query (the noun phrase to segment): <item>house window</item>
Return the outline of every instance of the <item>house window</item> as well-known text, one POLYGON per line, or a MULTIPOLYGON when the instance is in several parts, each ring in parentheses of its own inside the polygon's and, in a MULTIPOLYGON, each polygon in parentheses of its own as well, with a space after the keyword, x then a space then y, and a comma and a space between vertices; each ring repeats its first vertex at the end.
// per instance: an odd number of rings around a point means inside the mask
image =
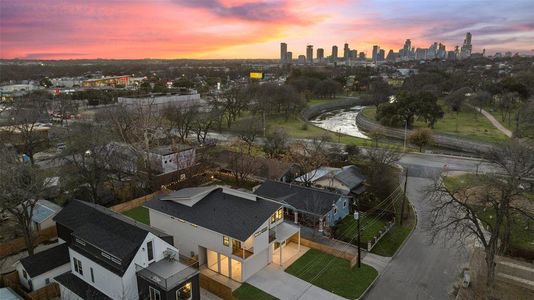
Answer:
POLYGON ((337 207, 334 207, 333 214, 336 215, 337 213, 337 207))
POLYGON ((229 246, 229 237, 227 236, 223 236, 223 245, 225 246, 229 246))
POLYGON ((275 213, 275 214, 272 215, 271 219, 271 223, 273 223, 277 221, 282 219, 283 217, 283 208, 278 209, 275 213))
POLYGON ((241 242, 238 240, 232 240, 232 248, 233 250, 237 250, 242 248, 241 246, 241 242))
POLYGON ((343 203, 343 207, 346 207, 347 203, 346 199, 343 203))
POLYGON ((82 263, 81 261, 74 257, 73 258, 73 262, 75 271, 81 275, 83 276, 83 272, 82 263))
POLYGON ((192 298, 192 284, 193 283, 189 282, 184 285, 184 286, 177 290, 176 295, 176 299, 179 300, 191 300, 192 298))
POLYGON ((48 278, 45 279, 45 283, 46 285, 50 284, 50 279, 48 278))
POLYGON ((161 300, 160 291, 152 287, 149 287, 149 294, 150 300, 161 300))
POLYGON ((90 268, 91 281, 94 283, 95 282, 94 277, 94 273, 93 268, 90 268))
POLYGON ((147 249, 148 261, 152 261, 154 259, 153 246, 153 242, 151 241, 150 240, 147 244, 147 249))

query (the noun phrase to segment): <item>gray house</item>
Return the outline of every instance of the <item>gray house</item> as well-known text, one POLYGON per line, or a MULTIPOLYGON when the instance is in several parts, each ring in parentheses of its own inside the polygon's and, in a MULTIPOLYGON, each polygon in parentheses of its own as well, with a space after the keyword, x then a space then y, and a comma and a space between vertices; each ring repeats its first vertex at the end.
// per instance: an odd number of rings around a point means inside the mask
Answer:
POLYGON ((349 206, 350 198, 346 195, 312 187, 307 187, 297 184, 292 184, 276 181, 266 181, 259 186, 254 193, 257 195, 277 202, 284 206, 286 217, 297 223, 323 231, 325 226, 331 227, 340 219, 342 219, 349 214, 349 206))

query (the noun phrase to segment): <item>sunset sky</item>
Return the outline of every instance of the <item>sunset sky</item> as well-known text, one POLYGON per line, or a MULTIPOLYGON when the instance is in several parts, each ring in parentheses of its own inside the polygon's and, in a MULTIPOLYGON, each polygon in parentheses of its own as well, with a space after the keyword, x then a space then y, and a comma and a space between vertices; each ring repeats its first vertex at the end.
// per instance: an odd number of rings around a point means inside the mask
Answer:
POLYGON ((279 58, 279 42, 285 41, 294 58, 299 54, 304 54, 306 43, 325 48, 325 55, 330 55, 332 45, 337 44, 341 51, 345 42, 359 51, 370 52, 373 44, 378 44, 387 51, 392 48, 398 51, 406 38, 410 38, 414 47, 427 47, 434 41, 446 43, 448 50, 462 43, 467 30, 473 34, 474 52, 480 52, 484 47, 490 54, 499 51, 510 51, 531 54, 534 47, 534 0, 462 0, 437 1, 431 0, 366 0, 153 0, 149 1, 131 0, 37 0, 0 0, 0 57, 26 59, 123 58, 279 58))

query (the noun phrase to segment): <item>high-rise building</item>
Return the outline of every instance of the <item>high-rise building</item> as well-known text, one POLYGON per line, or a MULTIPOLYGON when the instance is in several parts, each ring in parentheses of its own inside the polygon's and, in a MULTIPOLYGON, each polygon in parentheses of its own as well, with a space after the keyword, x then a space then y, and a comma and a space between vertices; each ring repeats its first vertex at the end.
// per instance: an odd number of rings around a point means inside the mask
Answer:
POLYGON ((461 48, 461 58, 467 58, 471 56, 472 48, 471 40, 472 36, 470 32, 467 32, 463 44, 461 48))
POLYGON ((366 58, 366 54, 364 52, 360 52, 359 55, 359 60, 364 61, 366 58))
POLYGON ((441 59, 445 59, 447 55, 446 48, 445 44, 439 43, 438 48, 437 57, 441 59))
POLYGON ((410 59, 411 49, 411 41, 410 39, 406 39, 406 40, 403 47, 403 56, 401 58, 405 60, 406 60, 410 59))
POLYGON ((350 50, 349 55, 349 59, 351 60, 355 60, 357 59, 358 53, 356 49, 352 49, 354 50, 350 50))
POLYGON ((350 44, 346 43, 344 45, 344 59, 347 60, 349 59, 350 51, 349 45, 350 44))
POLYGON ((427 59, 427 55, 428 49, 422 48, 417 48, 415 51, 415 59, 419 60, 423 60, 427 59))
POLYGON ((297 61, 298 64, 302 64, 302 65, 306 63, 306 56, 302 55, 299 55, 297 61))
POLYGON ((385 59, 385 50, 383 49, 379 49, 377 56, 377 61, 384 61, 385 59))
POLYGON ((320 63, 321 62, 324 60, 324 49, 322 48, 318 48, 317 51, 317 59, 320 63))
POLYGON ((338 48, 335 44, 333 47, 332 45, 332 51, 331 58, 333 62, 337 61, 338 57, 338 48))
POLYGON ((285 43, 281 43, 280 46, 280 61, 281 63, 285 63, 287 60, 287 44, 285 43))
POLYGON ((288 51, 286 57, 286 63, 292 63, 292 52, 288 51))
POLYGON ((306 52, 306 59, 309 64, 312 64, 313 62, 313 45, 307 45, 306 52))
POLYGON ((391 49, 390 49, 386 57, 386 61, 391 62, 395 62, 395 54, 393 50, 391 49))
POLYGON ((380 47, 378 45, 374 45, 373 47, 372 54, 372 61, 376 63, 377 59, 378 51, 379 53, 380 47))

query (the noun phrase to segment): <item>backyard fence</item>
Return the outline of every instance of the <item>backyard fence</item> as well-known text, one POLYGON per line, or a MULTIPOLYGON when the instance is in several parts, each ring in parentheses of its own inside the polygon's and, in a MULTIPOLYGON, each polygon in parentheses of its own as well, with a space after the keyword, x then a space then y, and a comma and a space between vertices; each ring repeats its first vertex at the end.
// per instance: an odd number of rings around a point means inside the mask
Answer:
MULTIPOLYGON (((26 245, 25 241, 23 237, 0 244, 0 258, 2 258, 26 250, 26 245)), ((57 237, 57 231, 55 226, 38 231, 34 235, 33 244, 36 246, 41 243, 54 238, 57 237)))
POLYGON ((58 298, 60 296, 60 292, 59 287, 57 283, 53 283, 49 284, 44 287, 34 291, 28 292, 24 289, 19 280, 19 276, 17 270, 9 273, 2 275, 2 281, 3 286, 8 287, 27 300, 46 300, 58 298))
POLYGON ((229 287, 215 280, 204 274, 200 273, 199 276, 200 284, 201 288, 203 288, 214 294, 219 297, 226 300, 233 300, 235 299, 232 294, 232 289, 229 287))
POLYGON ((142 206, 145 202, 150 200, 161 193, 161 191, 157 191, 157 192, 152 193, 132 200, 115 205, 109 208, 112 210, 119 213, 130 210, 137 207, 142 206))
MULTIPOLYGON (((344 259, 350 262, 356 258, 357 256, 351 253, 337 249, 338 248, 331 247, 327 245, 312 241, 301 237, 300 242, 301 245, 314 249, 315 249, 328 254, 344 259)), ((290 240, 292 242, 298 243, 298 237, 291 237, 290 240)))

